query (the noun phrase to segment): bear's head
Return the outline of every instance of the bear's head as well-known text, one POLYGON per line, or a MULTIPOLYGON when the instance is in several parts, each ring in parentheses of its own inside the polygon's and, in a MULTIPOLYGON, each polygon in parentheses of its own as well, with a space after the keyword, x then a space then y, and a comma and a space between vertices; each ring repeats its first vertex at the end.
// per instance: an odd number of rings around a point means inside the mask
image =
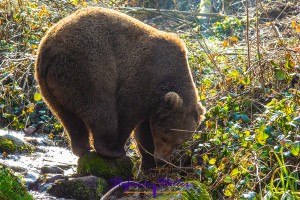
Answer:
POLYGON ((151 129, 153 137, 155 148, 155 156, 157 161, 163 160, 169 160, 172 153, 176 147, 185 142, 191 138, 193 134, 199 126, 201 121, 204 119, 205 109, 201 104, 195 100, 191 102, 186 102, 175 92, 168 92, 164 97, 160 106, 156 114, 151 119, 151 129))

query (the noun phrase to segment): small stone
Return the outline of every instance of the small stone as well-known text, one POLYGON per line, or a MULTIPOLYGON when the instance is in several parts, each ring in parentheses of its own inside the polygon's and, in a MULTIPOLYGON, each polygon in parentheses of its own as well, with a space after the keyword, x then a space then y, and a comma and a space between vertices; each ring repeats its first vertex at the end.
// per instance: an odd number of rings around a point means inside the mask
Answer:
POLYGON ((64 179, 66 178, 61 174, 57 174, 53 175, 54 174, 49 174, 48 176, 47 174, 46 181, 44 182, 49 183, 53 183, 57 180, 64 179))
POLYGON ((24 185, 27 186, 25 187, 29 189, 30 188, 34 185, 35 181, 32 180, 34 179, 28 178, 23 178, 22 180, 24 181, 24 185))
POLYGON ((60 169, 66 170, 70 169, 72 166, 73 165, 63 164, 58 164, 55 166, 62 168, 60 169))
POLYGON ((25 134, 30 135, 36 132, 36 128, 31 126, 28 127, 24 129, 25 134))
POLYGON ((39 175, 39 174, 33 172, 29 172, 25 175, 25 179, 26 177, 28 181, 32 180, 32 182, 34 182, 38 179, 39 175))
POLYGON ((64 174, 64 170, 62 168, 55 166, 43 166, 41 169, 41 173, 44 174, 49 174, 47 173, 52 174, 64 174))
POLYGON ((14 171, 20 173, 26 172, 26 168, 18 166, 8 166, 14 171))
POLYGON ((43 192, 45 192, 51 188, 52 184, 48 183, 44 183, 46 184, 42 184, 38 187, 38 191, 42 193, 43 192))
POLYGON ((29 143, 33 145, 37 146, 39 143, 37 139, 32 137, 24 137, 24 140, 29 143))

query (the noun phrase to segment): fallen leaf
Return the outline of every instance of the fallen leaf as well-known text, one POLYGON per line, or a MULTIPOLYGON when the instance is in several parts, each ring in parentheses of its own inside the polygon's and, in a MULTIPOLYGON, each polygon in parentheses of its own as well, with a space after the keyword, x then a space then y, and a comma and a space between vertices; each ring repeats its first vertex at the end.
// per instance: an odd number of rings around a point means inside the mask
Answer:
POLYGON ((292 23, 292 27, 293 29, 296 28, 297 23, 295 22, 297 21, 292 21, 291 25, 292 23))

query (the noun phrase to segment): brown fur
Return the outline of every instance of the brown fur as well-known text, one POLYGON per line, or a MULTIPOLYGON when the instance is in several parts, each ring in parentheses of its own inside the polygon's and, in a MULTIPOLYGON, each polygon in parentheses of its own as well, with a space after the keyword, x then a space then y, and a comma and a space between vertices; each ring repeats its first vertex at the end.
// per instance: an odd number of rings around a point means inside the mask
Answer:
MULTIPOLYGON (((62 122, 69 135, 73 152, 79 156, 92 149, 89 143, 89 132, 92 136, 94 141, 93 147, 99 154, 110 157, 119 157, 124 155, 124 145, 131 132, 136 128, 136 140, 148 151, 164 158, 168 158, 174 148, 191 137, 192 133, 170 130, 175 129, 194 131, 197 127, 205 111, 203 107, 198 103, 193 80, 187 62, 185 46, 177 36, 157 30, 131 17, 109 9, 99 8, 86 8, 78 11, 60 21, 49 30, 39 46, 38 57, 36 63, 36 76, 42 95, 51 109, 62 122)), ((147 168, 153 167, 155 161, 139 146, 143 159, 143 165, 147 168)))

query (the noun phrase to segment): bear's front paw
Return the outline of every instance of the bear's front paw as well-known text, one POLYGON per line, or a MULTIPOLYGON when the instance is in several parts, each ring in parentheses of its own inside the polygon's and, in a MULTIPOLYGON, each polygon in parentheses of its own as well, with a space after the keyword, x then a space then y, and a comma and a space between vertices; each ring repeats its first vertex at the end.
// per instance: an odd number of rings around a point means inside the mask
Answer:
POLYGON ((85 154, 92 151, 92 149, 86 148, 72 148, 72 150, 73 154, 79 157, 81 157, 85 154))
POLYGON ((100 147, 96 148, 95 147, 95 151, 100 155, 111 158, 116 158, 125 157, 126 155, 126 153, 124 149, 116 150, 118 149, 109 149, 101 147, 99 148, 100 147))

